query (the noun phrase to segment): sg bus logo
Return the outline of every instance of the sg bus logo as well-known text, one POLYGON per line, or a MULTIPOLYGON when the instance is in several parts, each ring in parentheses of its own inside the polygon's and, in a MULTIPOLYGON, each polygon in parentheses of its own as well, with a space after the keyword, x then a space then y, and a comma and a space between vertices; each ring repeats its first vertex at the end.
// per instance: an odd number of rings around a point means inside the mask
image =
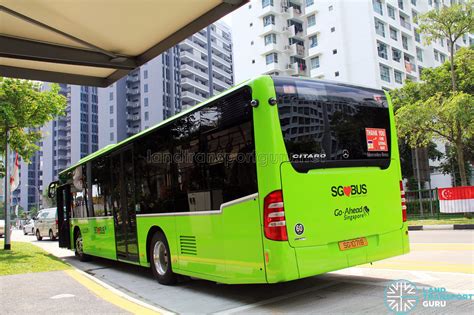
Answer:
POLYGON ((367 194, 367 189, 366 184, 358 184, 360 185, 340 186, 332 186, 331 189, 331 193, 332 197, 342 196, 346 195, 345 196, 349 197, 352 195, 363 195, 367 194))

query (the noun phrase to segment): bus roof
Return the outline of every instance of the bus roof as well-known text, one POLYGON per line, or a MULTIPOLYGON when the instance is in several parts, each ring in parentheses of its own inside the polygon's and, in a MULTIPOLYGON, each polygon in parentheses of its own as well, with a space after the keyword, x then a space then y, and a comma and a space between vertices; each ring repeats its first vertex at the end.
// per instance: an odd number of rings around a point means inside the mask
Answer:
POLYGON ((143 136, 174 120, 200 108, 213 101, 216 99, 231 93, 234 91, 247 84, 262 77, 269 77, 264 75, 263 75, 242 82, 235 86, 196 105, 173 116, 162 121, 157 124, 134 135, 130 137, 123 140, 116 144, 110 144, 93 153, 90 154, 81 159, 74 164, 60 172, 59 175, 60 176, 74 169, 78 166, 87 162, 97 157, 112 151, 126 145, 131 142, 135 139, 143 136))
MULTIPOLYGON (((370 89, 375 91, 376 89, 361 85, 352 85, 334 81, 309 78, 278 76, 262 75, 246 80, 231 88, 200 103, 169 118, 160 122, 157 124, 117 143, 118 144, 110 144, 99 150, 81 159, 77 162, 59 173, 60 176, 72 170, 78 166, 87 162, 97 157, 112 151, 128 144, 134 140, 147 134, 176 119, 181 117, 202 107, 215 100, 216 99, 231 93, 243 86, 251 83, 265 77, 277 80, 283 80, 287 79, 313 81, 349 87, 362 88, 370 89)), ((387 91, 383 91, 387 97, 388 97, 387 91)))

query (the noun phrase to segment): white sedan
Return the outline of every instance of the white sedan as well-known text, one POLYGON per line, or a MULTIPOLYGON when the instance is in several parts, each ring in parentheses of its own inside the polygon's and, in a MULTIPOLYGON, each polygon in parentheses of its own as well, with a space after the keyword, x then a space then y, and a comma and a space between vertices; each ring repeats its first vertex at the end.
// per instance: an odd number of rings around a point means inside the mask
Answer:
POLYGON ((30 234, 30 233, 34 235, 35 233, 35 231, 34 220, 30 219, 23 227, 23 231, 24 235, 30 234))

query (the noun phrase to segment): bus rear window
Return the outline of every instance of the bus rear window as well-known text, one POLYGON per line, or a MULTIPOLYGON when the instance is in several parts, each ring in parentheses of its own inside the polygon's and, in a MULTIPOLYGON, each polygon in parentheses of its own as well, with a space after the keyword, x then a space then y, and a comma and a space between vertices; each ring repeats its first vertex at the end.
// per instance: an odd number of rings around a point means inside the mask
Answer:
POLYGON ((334 167, 370 166, 388 167, 390 163, 390 125, 388 105, 385 97, 382 91, 340 84, 301 79, 274 77, 278 106, 281 127, 288 156, 294 168, 300 172, 306 172, 311 169, 334 167))

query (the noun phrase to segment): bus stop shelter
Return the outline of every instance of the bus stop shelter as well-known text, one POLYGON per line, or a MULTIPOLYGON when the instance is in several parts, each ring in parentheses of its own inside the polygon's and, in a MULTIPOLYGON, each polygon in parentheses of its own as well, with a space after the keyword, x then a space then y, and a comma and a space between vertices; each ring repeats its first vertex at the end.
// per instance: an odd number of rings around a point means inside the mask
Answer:
POLYGON ((125 75, 130 71, 142 65, 196 32, 214 22, 249 1, 246 0, 59 0, 3 0, 0 4, 0 76, 103 87, 108 86, 125 75))
MULTIPOLYGON (((54 82, 103 87, 107 87, 134 69, 142 65, 183 40, 241 6, 249 0, 1 0, 0 5, 0 76, 54 82)), ((9 191, 8 166, 5 162, 7 171, 5 182, 5 191, 9 191)), ((10 235, 7 231, 4 248, 10 249, 10 235)), ((8 196, 5 201, 5 209, 8 214, 9 202, 8 196)), ((7 213, 5 224, 8 230, 9 217, 7 213)), ((5 153, 8 157, 8 146, 5 153)))

